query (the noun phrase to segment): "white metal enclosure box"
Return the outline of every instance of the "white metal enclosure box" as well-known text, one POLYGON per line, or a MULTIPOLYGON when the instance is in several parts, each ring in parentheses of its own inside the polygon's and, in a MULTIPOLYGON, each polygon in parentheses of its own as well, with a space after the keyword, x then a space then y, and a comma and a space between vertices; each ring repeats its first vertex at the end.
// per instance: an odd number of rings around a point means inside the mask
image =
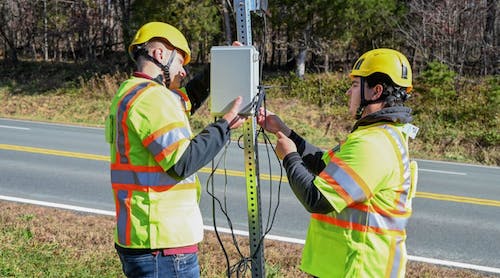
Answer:
POLYGON ((238 96, 242 96, 243 99, 239 114, 241 115, 250 116, 255 112, 253 103, 254 97, 258 92, 259 80, 259 52, 252 46, 215 46, 211 48, 211 62, 210 85, 211 94, 210 99, 210 111, 213 116, 221 116, 228 112, 232 106, 234 101, 238 96))

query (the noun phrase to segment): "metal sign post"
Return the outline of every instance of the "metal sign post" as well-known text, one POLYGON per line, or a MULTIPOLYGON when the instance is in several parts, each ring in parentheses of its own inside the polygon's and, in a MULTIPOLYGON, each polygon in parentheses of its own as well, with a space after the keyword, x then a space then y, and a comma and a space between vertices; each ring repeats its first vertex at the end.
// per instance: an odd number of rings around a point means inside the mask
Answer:
MULTIPOLYGON (((261 206, 259 180, 258 153, 258 146, 255 134, 256 119, 252 117, 243 124, 245 168, 247 191, 247 203, 249 231, 249 239, 251 259, 251 269, 253 278, 260 277, 265 277, 264 245, 262 237, 263 234, 262 229, 261 206)), ((254 11, 260 8, 261 3, 256 0, 234 0, 234 7, 236 14, 237 37, 240 42, 246 45, 252 45, 252 37, 250 11, 254 11)), ((257 80, 259 80, 259 76, 256 76, 257 80)))

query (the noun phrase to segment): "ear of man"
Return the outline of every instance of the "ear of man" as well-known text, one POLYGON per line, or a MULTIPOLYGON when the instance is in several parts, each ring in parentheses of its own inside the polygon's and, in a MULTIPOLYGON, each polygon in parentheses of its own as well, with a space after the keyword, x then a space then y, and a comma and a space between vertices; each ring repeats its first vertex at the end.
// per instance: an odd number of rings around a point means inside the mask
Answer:
POLYGON ((382 84, 376 84, 373 89, 373 94, 371 100, 375 100, 379 99, 382 95, 384 90, 384 88, 382 84))

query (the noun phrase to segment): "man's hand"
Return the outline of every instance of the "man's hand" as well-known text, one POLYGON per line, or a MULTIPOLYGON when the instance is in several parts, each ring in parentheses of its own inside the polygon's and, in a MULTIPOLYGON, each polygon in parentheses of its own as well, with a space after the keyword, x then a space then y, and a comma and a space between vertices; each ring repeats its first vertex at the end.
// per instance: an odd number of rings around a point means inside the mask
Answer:
POLYGON ((222 118, 226 120, 229 124, 229 129, 234 129, 239 127, 244 123, 247 118, 248 117, 238 115, 242 101, 242 97, 240 95, 239 97, 235 99, 232 107, 222 118))
POLYGON ((276 152, 279 158, 279 159, 283 160, 287 155, 293 152, 297 152, 297 149, 295 144, 291 139, 286 136, 280 131, 279 130, 276 134, 278 138, 276 145, 276 152))
POLYGON ((273 112, 265 110, 263 107, 260 107, 259 112, 257 116, 257 123, 261 126, 267 131, 275 134, 280 131, 281 132, 286 136, 289 136, 291 133, 291 129, 276 115, 273 112))

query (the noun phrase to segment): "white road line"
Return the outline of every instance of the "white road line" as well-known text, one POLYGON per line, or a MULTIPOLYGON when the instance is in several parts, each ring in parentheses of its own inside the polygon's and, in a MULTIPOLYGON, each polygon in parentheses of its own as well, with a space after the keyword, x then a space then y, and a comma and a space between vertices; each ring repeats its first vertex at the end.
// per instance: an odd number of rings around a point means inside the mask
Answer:
POLYGON ((0 118, 0 120, 7 121, 17 122, 28 123, 36 125, 60 126, 65 127, 75 128, 92 129, 99 129, 104 130, 104 128, 103 127, 93 126, 88 126, 75 124, 69 123, 48 122, 29 120, 14 119, 6 118, 0 118))
POLYGON ((94 213, 95 214, 115 216, 115 212, 103 210, 88 208, 77 206, 61 204, 49 202, 35 200, 20 198, 1 195, 0 196, 0 200, 3 200, 30 204, 44 206, 48 207, 59 208, 77 211, 82 212, 94 213))
MULTIPOLYGON (((115 212, 70 205, 67 205, 42 201, 0 195, 0 200, 3 200, 44 206, 78 211, 110 216, 115 216, 115 212)), ((500 274, 500 268, 489 267, 464 263, 442 260, 408 255, 408 259, 414 261, 442 265, 450 267, 455 267, 500 274)), ((266 238, 268 239, 291 243, 304 244, 305 241, 300 239, 271 235, 267 235, 266 238)), ((248 236, 248 231, 233 230, 234 235, 248 236)), ((231 233, 230 229, 218 227, 216 231, 226 233, 231 233)), ((214 227, 204 225, 204 230, 215 231, 214 227)))
POLYGON ((30 128, 20 127, 12 126, 0 125, 0 128, 16 129, 21 130, 30 130, 30 128))
POLYGON ((415 160, 418 162, 422 161, 423 162, 433 163, 437 164, 454 165, 464 166, 468 167, 487 168, 496 169, 500 169, 500 167, 496 166, 482 165, 478 164, 474 164, 459 162, 446 161, 432 160, 420 159, 416 158, 415 160))
POLYGON ((442 260, 429 258, 414 256, 409 255, 408 258, 409 260, 427 263, 434 264, 442 265, 450 267, 464 268, 474 270, 487 272, 494 273, 500 273, 500 268, 496 268, 483 266, 475 265, 464 263, 449 261, 442 260))
POLYGON ((429 172, 440 173, 444 174, 457 175, 468 175, 465 173, 461 172, 445 171, 440 170, 424 169, 418 169, 418 171, 429 172))

